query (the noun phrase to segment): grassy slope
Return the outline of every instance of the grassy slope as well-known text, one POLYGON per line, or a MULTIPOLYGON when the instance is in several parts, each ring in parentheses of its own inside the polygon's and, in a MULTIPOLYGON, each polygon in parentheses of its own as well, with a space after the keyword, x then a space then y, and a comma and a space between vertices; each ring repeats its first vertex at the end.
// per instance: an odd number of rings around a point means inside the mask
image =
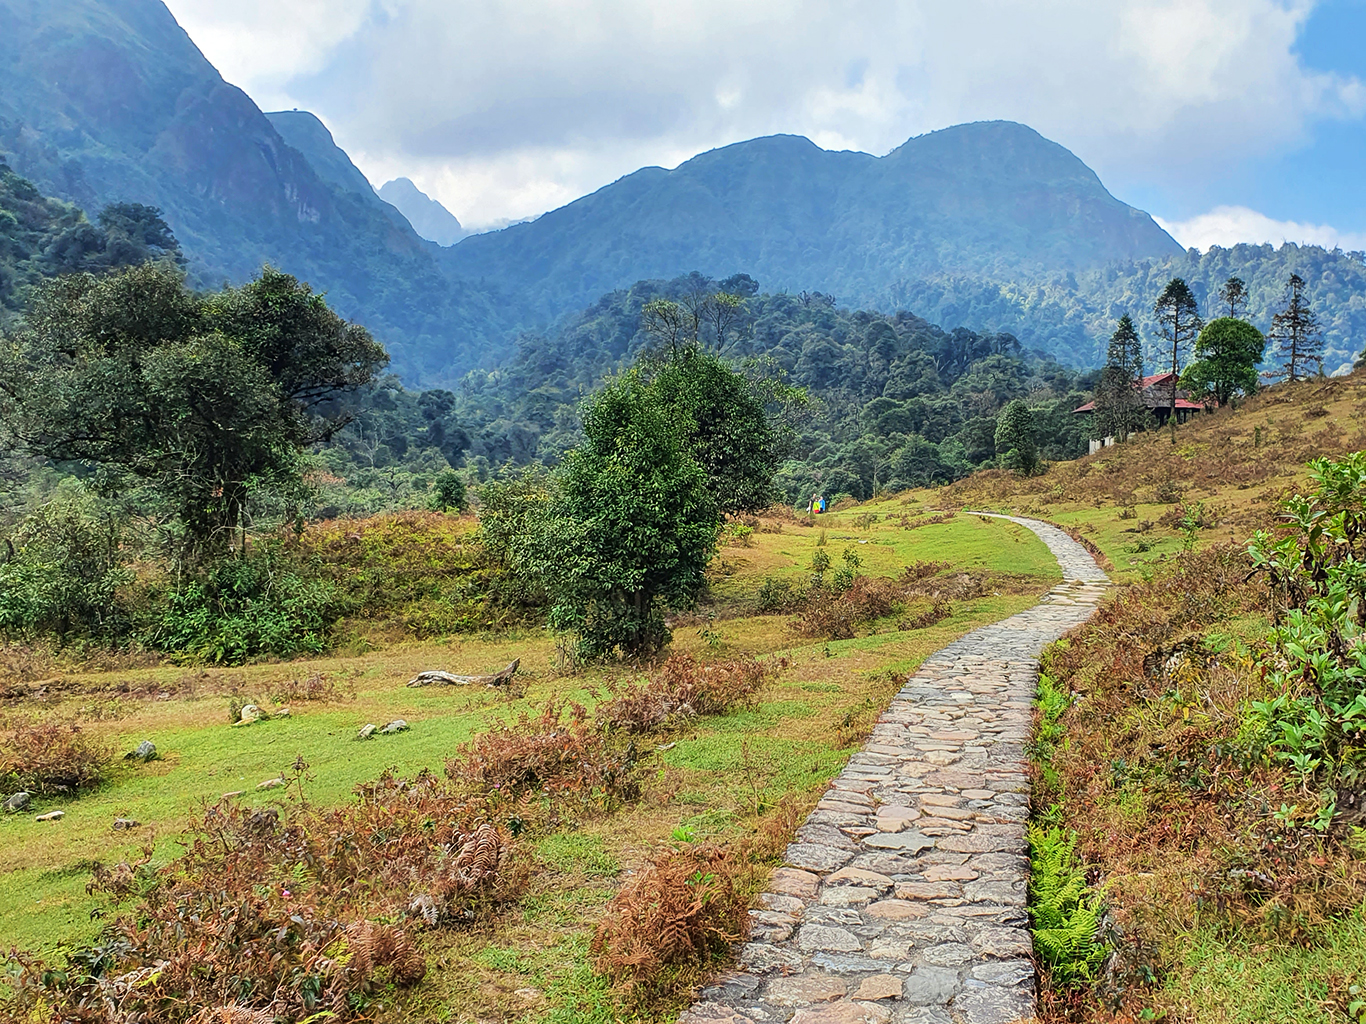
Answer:
MULTIPOLYGON (((1147 934, 1157 934, 1162 983, 1150 991, 1132 991, 1120 1009, 1065 1000, 1051 1008, 1045 1019, 1103 1021, 1155 1019, 1236 1024, 1345 1021, 1349 987, 1366 981, 1366 938, 1360 909, 1285 941, 1228 928, 1197 911, 1191 895, 1232 850, 1224 841, 1241 841, 1162 791, 1161 774, 1141 786, 1114 782, 1138 749, 1159 757, 1181 739, 1183 729, 1227 732, 1251 691, 1230 675, 1221 694, 1211 680, 1202 701, 1174 708, 1164 698, 1136 699, 1109 718, 1075 719, 1070 744, 1106 753, 1097 778, 1095 762, 1074 754, 1058 762, 1086 774, 1065 782, 1064 789, 1088 793, 1100 806, 1063 805, 1067 823, 1081 829, 1111 901, 1124 920, 1138 920, 1147 934)), ((1175 446, 1166 431, 1073 462, 1058 464, 1031 481, 992 471, 917 497, 930 506, 1000 510, 1044 518, 1077 529, 1114 563, 1116 581, 1139 583, 1172 558, 1183 546, 1179 529, 1159 522, 1178 502, 1203 502, 1212 514, 1196 545, 1244 541, 1254 530, 1272 525, 1279 500, 1307 483, 1305 463, 1314 456, 1337 456, 1366 447, 1366 373, 1274 388, 1234 409, 1199 418, 1179 429, 1175 446)), ((1269 622, 1261 613, 1226 618, 1218 628, 1247 637, 1264 635, 1269 622)), ((1134 643, 1141 643, 1146 608, 1133 608, 1134 643)), ((1098 661, 1088 671, 1102 678, 1116 669, 1098 661)), ((1334 858, 1352 854, 1327 852, 1330 874, 1334 858)), ((1343 879, 1356 873, 1342 864, 1343 879)))
MULTIPOLYGON (((441 969, 431 972, 408 1012, 428 1017, 442 1004, 451 1020, 467 1019, 457 1008, 478 1003, 501 1020, 591 1020, 604 1009, 585 964, 586 937, 622 868, 640 866, 682 824, 699 836, 752 828, 755 806, 789 793, 814 795, 843 765, 903 679, 923 658, 961 633, 1026 607, 1060 576, 1050 554, 1032 533, 1009 524, 961 516, 941 524, 903 530, 900 516, 917 508, 898 500, 822 516, 816 526, 769 520, 748 547, 724 547, 714 563, 714 602, 676 628, 674 648, 703 657, 785 654, 794 662, 753 707, 696 723, 672 738, 677 745, 656 755, 647 799, 612 816, 590 817, 536 842, 544 865, 520 914, 487 933, 453 935, 441 969), (846 547, 858 552, 866 573, 896 575, 906 563, 929 559, 1020 576, 1012 593, 955 603, 950 617, 929 628, 900 632, 890 620, 851 640, 812 642, 792 632, 790 616, 754 615, 754 593, 768 574, 800 581, 822 535, 837 566, 846 547)), ((536 707, 553 694, 591 702, 590 688, 623 671, 598 667, 572 677, 556 675, 554 641, 537 630, 424 643, 401 643, 360 655, 202 672, 171 667, 98 672, 63 671, 49 701, 12 703, 6 713, 76 716, 122 751, 150 737, 164 758, 147 766, 119 767, 110 785, 81 799, 43 802, 67 811, 62 822, 38 824, 32 814, 0 816, 0 946, 42 947, 92 936, 100 925, 89 917, 97 902, 85 894, 91 860, 135 859, 143 843, 153 843, 158 862, 176 854, 176 835, 202 802, 241 788, 249 805, 281 799, 254 789, 303 755, 317 778, 307 786, 308 799, 324 804, 344 800, 355 786, 395 764, 403 774, 434 766, 494 717, 536 707), (317 671, 338 691, 331 700, 292 704, 292 718, 235 728, 228 725, 227 705, 232 694, 262 702, 317 671), (488 689, 406 688, 407 678, 426 667, 473 673, 496 668, 520 656, 527 695, 513 702, 488 689), (353 743, 358 726, 399 717, 413 725, 408 733, 353 743), (108 690, 126 684, 164 698, 109 698, 108 690), (132 834, 111 831, 116 815, 144 823, 132 834)))

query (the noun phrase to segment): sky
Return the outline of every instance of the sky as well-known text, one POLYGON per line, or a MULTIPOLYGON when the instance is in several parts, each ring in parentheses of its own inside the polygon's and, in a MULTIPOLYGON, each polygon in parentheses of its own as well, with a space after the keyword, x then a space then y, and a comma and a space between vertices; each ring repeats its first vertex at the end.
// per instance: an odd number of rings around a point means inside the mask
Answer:
POLYGON ((451 210, 467 228, 484 229, 540 215, 646 165, 672 167, 700 152, 763 134, 803 134, 823 147, 885 154, 914 135, 977 119, 1023 121, 1087 162, 1116 197, 1148 211, 1185 246, 1292 241, 1366 250, 1366 0, 826 0, 268 0, 166 0, 171 10, 215 67, 266 110, 301 108, 317 114, 374 185, 404 175, 451 210))

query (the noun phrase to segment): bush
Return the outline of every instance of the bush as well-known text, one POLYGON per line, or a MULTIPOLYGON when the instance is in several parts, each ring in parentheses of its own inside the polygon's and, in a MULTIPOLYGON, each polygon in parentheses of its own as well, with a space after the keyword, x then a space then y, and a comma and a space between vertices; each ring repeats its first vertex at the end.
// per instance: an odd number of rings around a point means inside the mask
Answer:
POLYGON ((611 901, 591 943, 597 969, 637 1003, 682 991, 713 962, 726 957, 732 944, 745 938, 749 928, 748 901, 736 885, 737 866, 734 857, 722 848, 689 846, 668 854, 630 879, 611 901))
POLYGON ((814 588, 798 613, 796 628, 802 635, 827 639, 847 639, 855 637, 857 625, 891 614, 903 601, 903 589, 897 581, 856 576, 844 592, 837 594, 814 588))
MULTIPOLYGON (((463 924, 520 892, 528 872, 505 834, 482 818, 465 796, 427 772, 409 781, 388 774, 358 790, 358 802, 320 813, 297 803, 280 810, 219 804, 192 827, 186 854, 162 869, 122 864, 98 871, 90 890, 136 903, 131 913, 118 916, 92 949, 69 952, 62 970, 33 959, 20 961, 11 991, 29 1011, 42 1004, 54 1019, 77 1021, 138 1020, 151 1024, 320 1018, 337 1021, 366 1016, 375 996, 389 987, 410 985, 424 976, 427 962, 417 947, 418 929, 463 924)), ((306 765, 297 762, 289 782, 302 782, 306 765)))
POLYGON ((459 513, 464 511, 468 505, 467 489, 464 479, 451 469, 438 474, 433 482, 430 500, 430 506, 433 511, 459 513))
POLYGON ((169 593, 148 640, 155 649, 187 654, 197 659, 235 665, 258 655, 291 656, 322 653, 330 644, 332 627, 341 615, 335 587, 273 544, 243 557, 229 557, 208 566, 199 577, 169 593))
POLYGON ((456 756, 446 761, 446 775, 456 783, 507 801, 516 801, 528 794, 569 797, 585 802, 600 802, 608 807, 639 798, 641 786, 637 752, 633 743, 620 747, 609 744, 603 734, 589 722, 584 706, 548 701, 536 718, 523 711, 514 722, 494 722, 488 731, 460 747, 456 756))
POLYGON ((40 723, 16 728, 0 745, 0 787, 8 790, 21 789, 44 794, 74 791, 96 787, 106 778, 114 755, 107 745, 84 732, 76 724, 40 723))
POLYGON ((335 586, 343 613, 373 626, 393 626, 423 637, 488 628, 516 613, 516 602, 505 600, 505 575, 488 555, 479 534, 469 524, 438 513, 409 511, 374 516, 363 520, 335 520, 309 526, 299 540, 299 558, 317 563, 321 575, 335 586))
POLYGON ((53 501, 27 516, 6 543, 9 556, 0 566, 0 634, 15 637, 52 635, 63 641, 72 636, 113 639, 127 632, 129 621, 118 600, 118 589, 132 581, 132 573, 121 565, 119 552, 123 531, 116 513, 89 496, 75 499, 53 501))
POLYGON ((758 692, 772 670, 748 656, 731 661, 700 665, 692 656, 677 654, 669 658, 659 672, 645 681, 609 687, 610 698, 597 706, 595 713, 598 722, 610 731, 622 731, 634 734, 646 733, 701 715, 723 713, 758 692))

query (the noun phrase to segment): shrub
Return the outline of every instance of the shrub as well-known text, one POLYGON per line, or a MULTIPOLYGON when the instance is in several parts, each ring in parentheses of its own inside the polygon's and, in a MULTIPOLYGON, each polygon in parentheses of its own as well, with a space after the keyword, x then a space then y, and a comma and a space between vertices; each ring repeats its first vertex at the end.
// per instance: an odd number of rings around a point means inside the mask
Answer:
POLYGON ((609 699, 600 703, 595 710, 597 721, 608 730, 638 734, 651 732, 668 725, 706 714, 722 714, 750 697, 760 689, 773 669, 748 656, 727 662, 701 664, 688 655, 677 654, 670 657, 656 674, 643 681, 611 686, 609 699))
MULTIPOLYGON (((408 781, 389 774, 358 790, 358 802, 320 813, 297 802, 279 810, 219 804, 191 828, 186 854, 160 870, 122 865, 99 871, 90 891, 137 901, 132 912, 117 917, 93 948, 68 953, 62 970, 33 959, 20 961, 12 991, 30 1010, 43 1004, 54 1019, 78 1021, 138 1020, 153 1024, 213 1021, 299 1020, 321 1014, 334 1021, 364 1016, 376 993, 391 985, 408 986, 423 977, 427 963, 417 947, 418 928, 463 924, 520 892, 528 872, 504 833, 487 822, 464 795, 427 773, 408 781)), ((297 761, 290 782, 302 781, 307 766, 297 761)))
POLYGON ((847 639, 855 637, 857 625, 889 615, 904 600, 904 588, 896 581, 858 576, 853 578, 848 588, 839 594, 815 588, 808 595, 798 613, 796 628, 801 635, 828 639, 847 639))
POLYGON ((586 709, 577 703, 561 704, 551 700, 535 718, 523 711, 514 722, 494 722, 488 730, 459 748, 456 756, 446 761, 445 773, 456 783, 507 801, 516 801, 528 794, 571 797, 587 802, 600 802, 609 807, 637 798, 640 793, 638 754, 632 742, 620 747, 610 743, 588 719, 586 709))
POLYGON ((334 586, 273 543, 243 557, 228 557, 209 565, 200 576, 170 592, 148 637, 149 645, 161 650, 183 653, 207 661, 234 665, 260 655, 290 656, 321 653, 330 645, 332 628, 341 614, 334 586))
POLYGON ((371 625, 398 627, 422 637, 486 628, 518 614, 519 604, 505 591, 506 575, 491 559, 480 536, 468 522, 430 512, 408 511, 375 516, 362 520, 336 520, 309 526, 299 540, 299 557, 315 562, 321 575, 336 587, 339 605, 345 614, 371 625))
POLYGON ((790 582, 769 577, 765 578, 759 589, 757 600, 759 613, 783 612, 788 611, 799 598, 790 582))
POLYGON ((445 470, 438 474, 433 482, 430 499, 430 506, 433 511, 461 513, 465 510, 468 504, 467 489, 464 479, 452 470, 445 470))
POLYGON ((17 637, 52 635, 62 640, 73 636, 111 639, 123 635, 129 627, 128 616, 118 599, 118 590, 134 578, 119 560, 123 526, 117 514, 89 496, 51 502, 26 517, 6 542, 9 557, 0 563, 0 634, 17 637))
POLYGON ((0 746, 0 787, 11 790, 22 789, 44 794, 73 791, 95 787, 105 779, 113 759, 112 749, 73 724, 39 723, 15 728, 0 746))
POLYGON ((748 901, 735 884, 737 865, 732 854, 721 848, 688 846, 668 854, 630 879, 611 901, 591 943, 596 968, 633 1000, 642 1002, 681 991, 713 962, 727 956, 731 945, 748 935, 748 901))

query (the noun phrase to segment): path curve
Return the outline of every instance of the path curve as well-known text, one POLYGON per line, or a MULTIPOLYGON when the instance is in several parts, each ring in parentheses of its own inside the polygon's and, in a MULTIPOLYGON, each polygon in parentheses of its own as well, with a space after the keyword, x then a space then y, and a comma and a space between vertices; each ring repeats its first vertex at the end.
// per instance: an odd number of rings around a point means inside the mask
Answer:
POLYGON ((1056 526, 1030 519, 994 515, 1025 527, 1039 535, 1058 561, 1065 578, 1032 608, 961 637, 926 659, 876 723, 868 743, 849 762, 803 825, 751 916, 751 940, 741 948, 738 970, 719 979, 678 1019, 681 1024, 1008 1024, 1034 1016, 1035 978, 1026 910, 1028 785, 1025 757, 1042 648, 1091 616, 1109 580, 1085 549, 1056 526))

